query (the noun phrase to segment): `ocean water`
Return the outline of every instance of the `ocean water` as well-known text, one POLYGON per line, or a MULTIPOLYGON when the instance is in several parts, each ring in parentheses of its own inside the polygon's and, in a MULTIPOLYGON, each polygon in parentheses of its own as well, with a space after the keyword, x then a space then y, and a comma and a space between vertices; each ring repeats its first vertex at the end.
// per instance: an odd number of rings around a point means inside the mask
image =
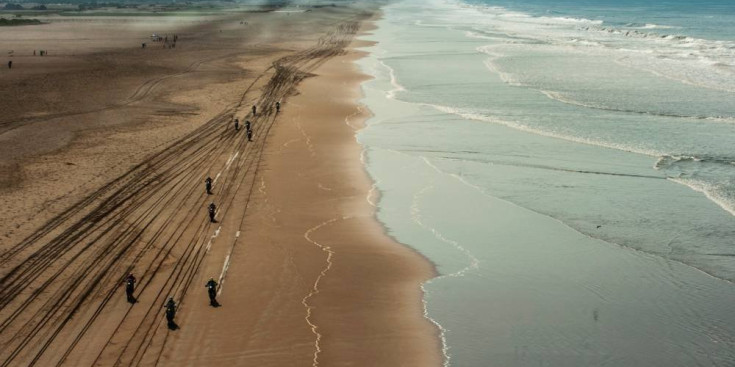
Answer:
POLYGON ((424 284, 426 315, 441 331, 447 366, 735 366, 735 37, 735 3, 727 1, 684 2, 606 1, 570 1, 402 0, 387 6, 376 30, 364 38, 377 42, 359 65, 375 78, 363 84, 364 104, 375 114, 357 137, 365 149, 366 167, 381 194, 377 216, 392 236, 434 261, 440 276, 424 284))

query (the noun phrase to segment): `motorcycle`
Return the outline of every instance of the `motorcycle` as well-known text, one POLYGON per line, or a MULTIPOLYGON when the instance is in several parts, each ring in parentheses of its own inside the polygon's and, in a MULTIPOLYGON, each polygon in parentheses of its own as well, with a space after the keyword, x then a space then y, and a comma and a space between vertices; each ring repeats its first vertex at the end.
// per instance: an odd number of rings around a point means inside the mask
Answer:
POLYGON ((209 178, 208 177, 205 181, 205 185, 206 191, 208 195, 211 195, 212 193, 211 188, 212 190, 212 180, 209 178))
POLYGON ((166 312, 166 318, 169 324, 172 324, 174 321, 175 316, 176 312, 176 306, 174 305, 168 305, 167 304, 165 314, 166 312))
POLYGON ((134 303, 135 299, 133 295, 135 286, 135 284, 134 280, 130 279, 129 278, 126 282, 126 294, 128 302, 134 303))
POLYGON ((212 206, 210 206, 209 209, 209 214, 210 220, 211 222, 215 222, 215 215, 216 209, 212 206))
POLYGON ((209 285, 207 286, 208 290, 208 293, 210 301, 210 303, 213 305, 217 303, 216 298, 217 292, 216 285, 209 285))

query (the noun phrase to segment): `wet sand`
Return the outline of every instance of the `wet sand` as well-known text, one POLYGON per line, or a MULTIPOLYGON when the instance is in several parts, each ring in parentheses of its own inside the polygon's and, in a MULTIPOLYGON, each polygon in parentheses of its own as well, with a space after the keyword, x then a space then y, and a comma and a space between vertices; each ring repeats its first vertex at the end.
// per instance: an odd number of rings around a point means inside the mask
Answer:
MULTIPOLYGON (((71 57, 59 85, 49 85, 42 93, 32 89, 22 95, 40 93, 36 101, 2 116, 3 188, 0 194, 8 209, 2 217, 2 355, 4 363, 51 365, 216 365, 228 363, 268 366, 297 365, 441 365, 440 346, 434 326, 423 317, 420 283, 433 275, 433 268, 423 257, 390 239, 374 218, 372 185, 361 164, 361 149, 353 137, 367 115, 356 103, 362 76, 351 62, 360 55, 348 50, 357 31, 370 16, 363 11, 336 7, 294 15, 283 13, 250 14, 247 26, 240 23, 243 13, 175 30, 183 35, 176 50, 162 48, 156 52, 178 52, 197 42, 212 48, 156 58, 136 53, 135 60, 126 57, 131 51, 90 49, 88 55, 71 57), (127 304, 121 280, 129 271, 138 275, 137 304, 127 304), (167 328, 161 305, 171 295, 180 303, 175 327, 167 328), (210 307, 203 284, 211 277, 220 282, 219 307, 210 307), (253 121, 253 142, 231 127, 233 117, 253 121), (102 77, 76 80, 85 73, 72 65, 89 62, 100 68, 102 77), (217 223, 209 223, 205 208, 210 201, 218 204, 217 223), (202 182, 207 175, 214 177, 214 195, 205 195, 202 182), (120 86, 116 93, 102 93, 106 85, 120 86), (246 37, 240 27, 260 25, 246 37), (281 113, 274 112, 275 101, 284 103, 281 113), (154 70, 139 71, 141 62, 154 70)), ((45 73, 43 64, 35 71, 0 76, 3 82, 21 86, 45 73)), ((12 96, 4 96, 4 105, 12 105, 12 96)), ((23 68, 16 60, 13 72, 23 68)))
POLYGON ((210 275, 218 279, 229 260, 220 295, 221 308, 213 309, 207 304, 203 291, 181 320, 187 327, 173 337, 171 351, 164 354, 167 365, 199 365, 210 362, 266 366, 302 365, 346 365, 365 366, 386 365, 427 366, 440 364, 439 346, 433 326, 423 318, 419 284, 432 275, 432 268, 421 256, 387 237, 374 218, 372 185, 361 164, 361 149, 353 136, 368 113, 354 102, 359 96, 359 83, 364 78, 350 62, 360 54, 353 53, 332 59, 314 71, 315 77, 306 80, 297 88, 300 94, 287 100, 268 139, 261 173, 257 176, 249 210, 242 225, 219 233, 207 265, 197 281, 202 285, 210 275))

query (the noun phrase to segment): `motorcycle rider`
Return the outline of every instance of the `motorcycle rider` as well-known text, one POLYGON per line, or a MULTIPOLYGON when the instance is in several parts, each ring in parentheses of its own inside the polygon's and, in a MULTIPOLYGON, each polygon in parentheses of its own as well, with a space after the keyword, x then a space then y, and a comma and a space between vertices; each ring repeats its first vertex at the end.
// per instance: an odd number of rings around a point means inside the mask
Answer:
POLYGON ((251 122, 248 120, 246 120, 245 125, 246 130, 251 130, 251 122))
POLYGON ((276 104, 276 111, 277 113, 281 111, 280 110, 281 105, 279 101, 277 101, 276 104))
POLYGON ((218 283, 212 278, 210 278, 208 282, 205 285, 206 289, 207 287, 211 306, 216 306, 217 304, 216 298, 217 288, 218 283))
POLYGON ((136 280, 135 276, 131 273, 125 278, 127 302, 131 303, 135 303, 136 299, 133 295, 135 287, 136 281, 136 280))
POLYGON ((215 204, 212 201, 209 206, 208 208, 210 220, 210 222, 214 223, 215 222, 215 218, 216 208, 215 204))
POLYGON ((253 130, 249 129, 247 131, 247 137, 248 141, 252 141, 252 131, 253 130))
POLYGON ((212 181, 211 177, 208 176, 205 180, 205 185, 206 191, 208 195, 212 195, 211 189, 212 187, 212 181))
POLYGON ((239 131, 239 120, 236 118, 234 121, 235 130, 238 131, 239 131))
POLYGON ((164 306, 166 309, 166 318, 169 324, 173 323, 177 307, 176 303, 173 299, 173 297, 169 297, 168 301, 167 302, 164 306))

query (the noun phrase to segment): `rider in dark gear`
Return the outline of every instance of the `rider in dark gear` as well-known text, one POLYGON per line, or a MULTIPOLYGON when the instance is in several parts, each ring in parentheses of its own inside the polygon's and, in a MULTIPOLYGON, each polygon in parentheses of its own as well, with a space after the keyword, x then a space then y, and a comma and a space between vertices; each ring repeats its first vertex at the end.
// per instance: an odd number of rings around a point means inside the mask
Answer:
POLYGON ((215 222, 215 218, 216 208, 215 204, 213 202, 209 205, 208 209, 209 213, 210 221, 214 223, 215 222))
POLYGON ((210 305, 215 306, 217 305, 216 297, 217 289, 217 283, 213 278, 209 278, 211 279, 205 285, 208 290, 208 293, 210 301, 210 305))
POLYGON ((177 307, 176 303, 174 302, 173 297, 170 297, 167 302, 164 306, 166 309, 166 318, 169 324, 173 323, 177 307))
POLYGON ((236 118, 234 122, 235 130, 238 131, 239 129, 239 120, 236 118))
POLYGON ((136 299, 133 295, 135 289, 136 279, 132 273, 127 276, 125 280, 127 301, 130 303, 135 303, 136 299))
POLYGON ((248 130, 247 131, 247 135, 248 141, 252 141, 252 130, 250 129, 248 130))
POLYGON ((251 122, 248 120, 246 120, 245 125, 246 130, 251 130, 251 122))
POLYGON ((205 180, 205 186, 207 194, 210 195, 212 194, 211 190, 212 186, 212 181, 211 177, 207 177, 205 180))
POLYGON ((256 115, 256 107, 254 104, 252 107, 252 114, 255 115, 256 115))
POLYGON ((276 104, 276 111, 277 113, 281 111, 280 110, 281 105, 279 101, 277 101, 276 104))

